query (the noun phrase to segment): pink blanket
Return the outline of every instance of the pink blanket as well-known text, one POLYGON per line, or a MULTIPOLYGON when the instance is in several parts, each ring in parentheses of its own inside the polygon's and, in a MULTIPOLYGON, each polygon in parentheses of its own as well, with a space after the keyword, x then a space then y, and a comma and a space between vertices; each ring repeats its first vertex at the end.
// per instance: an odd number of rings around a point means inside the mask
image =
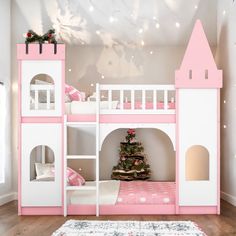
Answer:
POLYGON ((175 183, 173 182, 162 182, 140 181, 132 181, 128 182, 124 181, 120 181, 120 188, 119 193, 116 204, 175 204, 175 183))

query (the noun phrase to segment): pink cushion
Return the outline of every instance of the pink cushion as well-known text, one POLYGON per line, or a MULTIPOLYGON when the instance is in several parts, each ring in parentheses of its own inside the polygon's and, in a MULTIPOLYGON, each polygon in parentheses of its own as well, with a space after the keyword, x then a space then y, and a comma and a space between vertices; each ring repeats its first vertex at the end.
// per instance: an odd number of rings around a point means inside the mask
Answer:
POLYGON ((67 168, 67 183, 72 186, 80 186, 85 184, 85 179, 78 173, 72 169, 68 167, 67 168))
POLYGON ((72 102, 73 101, 84 101, 84 94, 85 93, 81 92, 72 86, 67 84, 65 84, 65 94, 69 94, 68 95, 72 102))

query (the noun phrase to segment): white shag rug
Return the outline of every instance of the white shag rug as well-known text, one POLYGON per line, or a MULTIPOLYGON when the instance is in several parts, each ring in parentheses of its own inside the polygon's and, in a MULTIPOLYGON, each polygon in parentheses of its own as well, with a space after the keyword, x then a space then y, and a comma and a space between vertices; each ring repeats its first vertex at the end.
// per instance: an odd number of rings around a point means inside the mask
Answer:
POLYGON ((86 236, 90 235, 97 236, 186 236, 207 236, 194 222, 188 221, 88 221, 72 220, 68 220, 57 230, 51 236, 86 236))

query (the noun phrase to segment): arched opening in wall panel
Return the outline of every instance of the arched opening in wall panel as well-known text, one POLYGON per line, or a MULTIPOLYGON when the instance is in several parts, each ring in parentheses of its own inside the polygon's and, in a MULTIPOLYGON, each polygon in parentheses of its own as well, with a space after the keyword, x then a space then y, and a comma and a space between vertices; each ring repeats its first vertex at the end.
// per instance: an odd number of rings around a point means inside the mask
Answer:
POLYGON ((189 181, 198 181, 209 180, 209 154, 208 150, 204 147, 200 145, 194 145, 189 148, 186 153, 186 161, 185 168, 186 180, 189 181))
MULTIPOLYGON (((157 181, 175 181, 175 153, 173 145, 168 135, 162 131, 158 129, 150 128, 136 128, 136 135, 137 141, 141 142, 144 148, 144 154, 146 154, 147 163, 150 165, 151 171, 151 175, 150 180, 157 181)), ((126 135, 127 129, 121 128, 110 133, 104 140, 100 154, 100 179, 103 180, 111 179, 111 175, 113 166, 117 165, 119 158, 119 154, 120 142, 124 141, 126 135)))
POLYGON ((45 145, 39 145, 35 147, 31 150, 30 157, 30 181, 54 181, 55 177, 54 166, 55 158, 53 150, 49 147, 45 145))
POLYGON ((55 108, 55 100, 54 81, 51 76, 50 76, 46 74, 39 74, 35 76, 31 79, 30 86, 30 109, 33 110, 54 110, 55 108))

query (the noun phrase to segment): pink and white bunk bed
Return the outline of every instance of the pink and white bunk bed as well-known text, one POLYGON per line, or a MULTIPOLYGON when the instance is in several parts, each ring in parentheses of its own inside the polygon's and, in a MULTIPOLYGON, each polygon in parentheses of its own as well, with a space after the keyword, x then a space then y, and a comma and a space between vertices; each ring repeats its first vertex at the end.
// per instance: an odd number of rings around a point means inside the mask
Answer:
MULTIPOLYGON (((43 44, 41 53, 37 44, 29 44, 27 53, 24 44, 18 44, 19 76, 19 207, 19 215, 60 214, 64 215, 141 214, 220 214, 219 173, 220 164, 219 141, 220 125, 219 121, 220 91, 222 84, 222 72, 217 69, 208 43, 200 21, 196 21, 180 70, 176 71, 175 85, 126 85, 116 84, 112 85, 96 84, 95 96, 86 101, 69 101, 63 92, 68 88, 65 84, 65 46, 58 43, 56 52, 54 46, 50 44, 43 44), (176 177, 174 182, 165 182, 143 181, 126 182, 112 180, 100 181, 99 174, 99 156, 104 140, 113 131, 122 128, 151 128, 158 129, 166 133, 172 142, 176 155, 176 177), (78 142, 78 140, 68 140, 68 127, 86 128, 93 129, 96 139, 93 155, 68 155, 68 142, 78 142), (96 164, 96 173, 94 181, 86 181, 68 167, 68 160, 93 160, 96 164), (76 176, 75 180, 78 184, 68 182, 70 176, 76 176), (42 82, 38 73, 46 79, 42 82)), ((83 100, 83 94, 77 94, 81 100, 83 100)))

